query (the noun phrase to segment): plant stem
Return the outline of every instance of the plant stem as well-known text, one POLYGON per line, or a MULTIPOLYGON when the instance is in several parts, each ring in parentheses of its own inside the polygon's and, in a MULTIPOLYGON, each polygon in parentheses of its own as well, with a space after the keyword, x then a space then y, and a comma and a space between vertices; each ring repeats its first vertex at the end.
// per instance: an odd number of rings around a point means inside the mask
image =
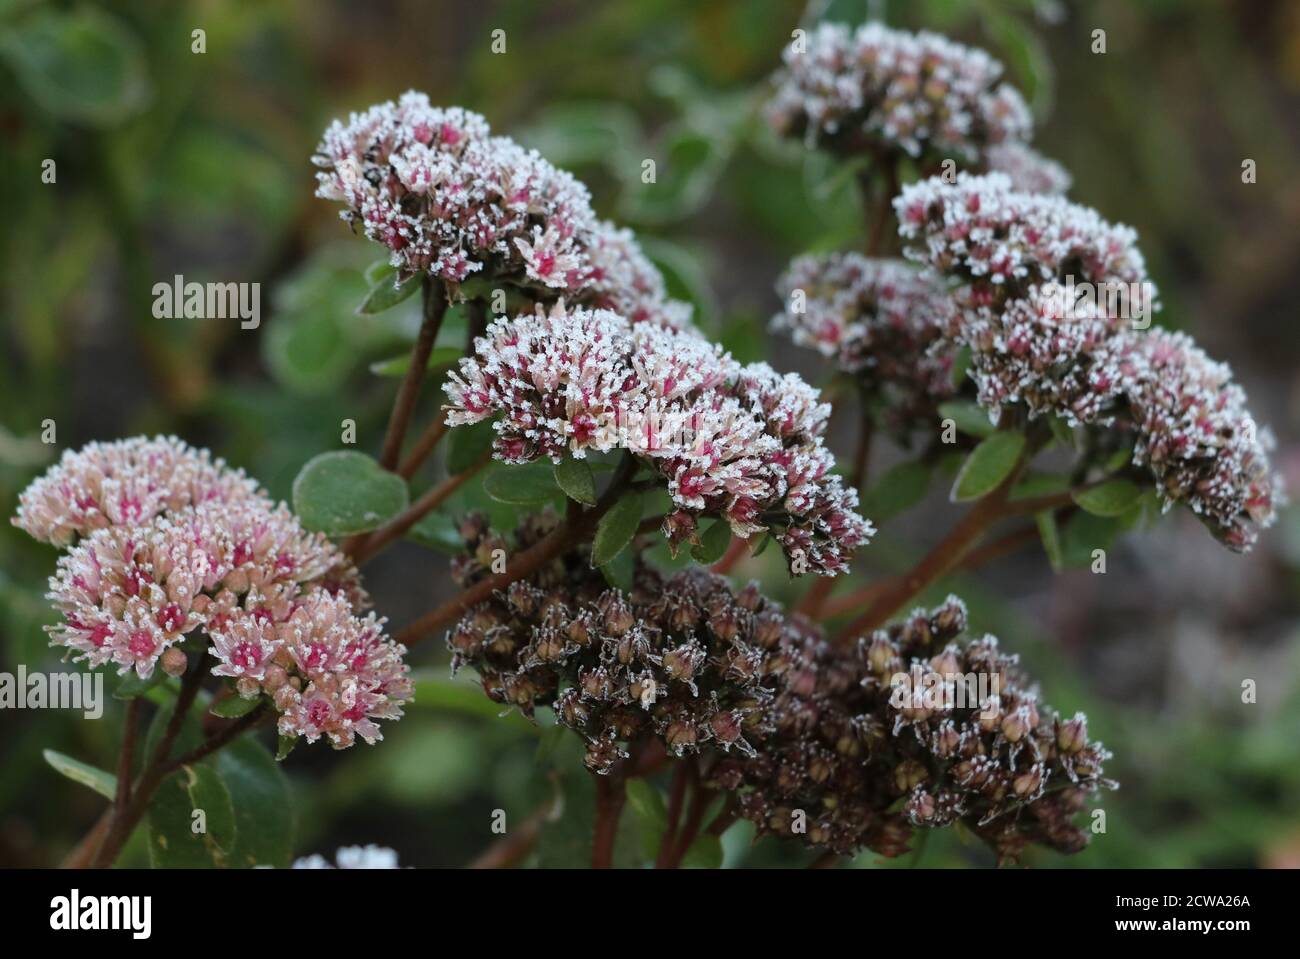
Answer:
POLYGON ((162 772, 163 778, 182 767, 196 763, 223 747, 243 733, 271 716, 264 703, 252 711, 225 725, 200 745, 187 753, 165 763, 162 772))
POLYGON ((462 472, 449 477, 426 492, 400 514, 383 527, 361 538, 359 543, 352 545, 353 537, 344 543, 344 548, 351 553, 355 563, 359 566, 370 559, 417 524, 422 518, 442 504, 466 482, 481 471, 490 460, 490 454, 485 454, 480 460, 462 472))
POLYGON ((976 502, 951 531, 909 572, 889 582, 872 601, 865 612, 846 627, 840 635, 841 642, 848 642, 881 626, 910 599, 956 567, 966 553, 994 522, 1019 510, 1008 510, 1007 499, 1027 460, 1028 447, 1015 467, 997 488, 976 502))
POLYGON ((415 446, 401 464, 398 471, 402 477, 409 480, 416 472, 449 430, 444 417, 439 412, 435 414, 435 418, 421 435, 415 446))
POLYGON ((596 817, 593 836, 592 869, 612 869, 614 850, 619 821, 626 798, 625 780, 619 770, 604 776, 596 776, 596 817))
POLYGON ((422 280, 422 324, 411 354, 410 363, 398 392, 389 420, 380 460, 381 465, 388 470, 396 470, 402 445, 419 393, 421 384, 427 373, 427 364, 447 309, 447 302, 441 284, 426 274, 422 280))
POLYGON ((100 847, 91 861, 94 868, 106 868, 112 864, 147 808, 155 792, 165 777, 163 767, 199 690, 203 676, 207 669, 208 656, 204 654, 194 669, 185 675, 173 711, 146 768, 132 791, 131 799, 123 806, 115 806, 111 824, 100 847))
POLYGON ((680 759, 675 765, 670 790, 669 804, 667 810, 665 830, 661 840, 658 854, 656 858, 655 868, 667 868, 674 850, 677 833, 687 791, 691 782, 694 764, 680 759))
POLYGON ((130 801, 135 747, 138 730, 138 720, 140 708, 140 698, 129 699, 126 710, 121 748, 118 761, 116 790, 114 808, 124 809, 130 801))
POLYGON ((454 622, 467 610, 514 582, 532 574, 579 542, 592 531, 599 519, 617 502, 636 470, 636 461, 628 454, 621 462, 617 473, 595 507, 585 511, 571 512, 564 522, 543 539, 513 558, 503 572, 485 578, 403 628, 395 637, 398 642, 411 646, 454 622))

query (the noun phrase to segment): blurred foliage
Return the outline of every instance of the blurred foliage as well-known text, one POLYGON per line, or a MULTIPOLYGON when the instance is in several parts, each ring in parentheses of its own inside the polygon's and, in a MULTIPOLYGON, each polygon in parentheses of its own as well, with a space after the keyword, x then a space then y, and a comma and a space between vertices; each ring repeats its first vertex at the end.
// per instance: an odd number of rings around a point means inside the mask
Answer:
MULTIPOLYGON (((696 303, 702 323, 737 355, 828 379, 813 359, 760 334, 776 304, 771 284, 791 254, 858 245, 861 203, 852 172, 770 135, 757 112, 765 82, 794 26, 874 15, 985 46, 1004 61, 1043 123, 1036 143, 1073 170, 1075 197, 1137 227, 1165 304, 1163 323, 1192 328, 1238 368, 1295 463, 1296 393, 1291 274, 1300 243, 1296 97, 1300 90, 1300 11, 1284 0, 1251 3, 1103 0, 813 0, 647 0, 480 3, 162 0, 113 3, 0 1, 0 181, 8 229, 0 237, 4 326, 0 365, 0 499, 9 513, 19 490, 63 448, 146 431, 176 432, 229 458, 287 500, 299 468, 319 452, 339 449, 342 420, 356 420, 360 449, 377 452, 394 384, 392 366, 419 323, 416 298, 374 315, 355 312, 376 280, 375 251, 336 222, 333 206, 316 200, 309 158, 327 120, 416 86, 438 102, 463 104, 587 181, 600 213, 637 228, 675 294, 696 303), (173 277, 262 283, 262 326, 245 332, 235 321, 154 319, 150 290, 173 277), (1258 161, 1260 184, 1240 184, 1241 158, 1258 161), (1094 27, 1109 34, 1103 59, 1088 51, 1094 27), (507 53, 492 54, 490 32, 505 29, 507 53), (44 420, 57 424, 55 447, 39 442, 44 420), (641 182, 644 160, 656 161, 658 183, 641 182), (205 30, 206 53, 192 53, 192 30, 205 30), (56 161, 54 184, 40 179, 45 160, 56 161)), ((1200 611, 1227 651, 1268 683, 1257 706, 1240 705, 1235 667, 1207 690, 1179 691, 1174 643, 1153 640, 1178 610, 1154 594, 1134 613, 1075 571, 1054 579, 1043 556, 956 584, 971 601, 977 627, 997 632, 1041 679, 1046 699, 1065 712, 1085 708, 1124 788, 1105 798, 1109 831, 1075 859, 1033 854, 1038 865, 1240 866, 1300 861, 1300 692, 1296 603, 1300 525, 1290 512, 1286 533, 1267 538, 1246 567, 1259 586, 1248 609, 1211 599, 1200 611), (1076 641, 1052 635, 1064 603, 1076 641), (1143 680, 1127 686, 1112 671, 1129 669, 1143 680)), ((568 736, 497 714, 466 677, 448 679, 444 653, 422 648, 415 658, 421 679, 415 705, 378 748, 300 749, 279 767, 294 798, 296 832, 271 859, 370 841, 397 848, 405 864, 465 864, 490 843, 494 809, 516 824, 558 803, 564 812, 545 829, 533 860, 561 866, 585 861, 591 789, 568 736)), ((53 865, 99 814, 104 800, 44 763, 45 748, 101 766, 116 752, 122 704, 114 700, 101 722, 52 711, 0 714, 0 865, 53 865)), ((455 512, 478 507, 506 526, 519 511, 470 483, 404 547, 368 573, 379 609, 400 625, 447 592, 444 551, 455 512)), ((41 596, 55 553, 0 528, 0 669, 54 667, 40 627, 52 618, 41 596)), ((887 526, 843 591, 906 563, 953 512, 939 504, 953 478, 931 478, 929 498, 916 505, 915 476, 885 482, 872 492, 900 521, 887 526)), ((690 854, 696 864, 791 865, 811 857, 782 843, 751 846, 744 823, 690 854)), ((988 865, 989 854, 954 831, 932 836, 922 852, 885 864, 863 855, 856 866, 988 865)), ((660 825, 662 796, 638 787, 618 845, 621 861, 634 861, 660 825)), ((798 595, 771 551, 741 566, 785 600, 798 595)), ((468 430, 415 479, 413 495, 442 474, 444 456, 471 462, 478 452, 468 430)), ((187 788, 227 790, 238 823, 239 756, 218 777, 187 788)), ((466 321, 453 309, 437 346, 460 350, 466 321)), ((157 855, 141 829, 122 861, 138 865, 157 855)), ((1141 561, 1123 536, 1111 572, 1141 561)), ((428 388, 419 417, 428 418, 439 398, 428 388)))

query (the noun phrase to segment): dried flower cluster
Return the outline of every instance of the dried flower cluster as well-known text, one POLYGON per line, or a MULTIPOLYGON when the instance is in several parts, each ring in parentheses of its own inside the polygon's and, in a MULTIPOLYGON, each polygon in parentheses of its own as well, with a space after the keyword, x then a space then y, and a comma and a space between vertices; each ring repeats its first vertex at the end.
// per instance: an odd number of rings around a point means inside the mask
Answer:
POLYGON ((426 272, 455 286, 474 275, 520 287, 541 300, 558 296, 618 311, 628 319, 678 327, 689 323, 689 307, 666 297, 661 277, 628 232, 596 219, 587 188, 578 180, 506 137, 493 136, 484 117, 457 107, 433 107, 425 95, 411 90, 394 103, 387 102, 350 116, 347 125, 336 120, 326 131, 316 154, 320 197, 346 204, 340 216, 389 250, 399 278, 426 272))
POLYGON ((956 641, 966 628, 966 610, 954 596, 932 611, 916 610, 900 624, 876 632, 849 654, 812 637, 787 654, 800 668, 783 672, 768 712, 775 732, 752 761, 722 760, 714 770, 713 780, 728 787, 744 787, 740 809, 765 832, 790 836, 806 824, 805 841, 847 854, 863 846, 890 857, 905 851, 913 827, 940 827, 960 820, 993 846, 1002 861, 1015 861, 1028 841, 1075 853, 1087 843, 1087 833, 1071 821, 1091 791, 1114 785, 1102 778, 1103 747, 1088 743, 1083 715, 1064 721, 1044 706, 1016 670, 1016 658, 1002 653, 991 635, 962 645, 956 641))
POLYGON ((777 282, 777 291, 786 308, 772 319, 772 329, 788 332, 796 344, 816 349, 843 370, 855 374, 869 396, 886 398, 885 413, 896 432, 906 433, 915 427, 933 424, 936 405, 953 396, 952 373, 953 352, 944 340, 952 322, 953 304, 945 289, 907 263, 899 260, 870 258, 854 253, 798 256, 777 282))
POLYGON ((25 490, 15 523, 38 537, 69 545, 50 581, 50 597, 64 621, 50 628, 52 642, 94 667, 109 663, 147 679, 158 666, 177 676, 189 666, 181 644, 201 631, 210 638, 215 675, 232 677, 240 694, 249 699, 267 693, 280 714, 279 729, 283 736, 328 737, 337 748, 351 745, 356 734, 370 742, 381 738, 375 719, 398 717, 412 690, 401 657, 405 650, 382 636, 382 621, 357 613, 366 601, 355 569, 325 537, 306 533, 286 506, 273 504, 249 479, 174 438, 136 438, 66 453, 59 464, 25 490))
POLYGON ((1227 546, 1245 549, 1255 540, 1254 525, 1266 526, 1273 520, 1274 481, 1269 470, 1267 442, 1246 408, 1244 396, 1225 366, 1211 362, 1185 338, 1141 329, 1158 304, 1132 229, 1104 221, 1097 212, 1052 196, 1015 192, 1005 175, 958 175, 954 184, 935 178, 906 187, 895 201, 907 255, 957 284, 951 338, 969 347, 980 400, 996 418, 1003 405, 1023 403, 1031 415, 1056 414, 1073 424, 1107 423, 1117 417, 1131 417, 1137 434, 1136 461, 1149 465, 1166 506, 1178 501, 1189 505, 1227 546))
POLYGON ((846 155, 895 151, 914 157, 956 155, 977 163, 989 146, 1010 141, 1028 141, 1033 121, 1024 100, 1015 89, 1000 81, 1003 66, 987 54, 926 31, 913 34, 870 22, 854 30, 843 24, 823 24, 786 47, 776 91, 768 106, 769 118, 778 132, 846 155))
MULTIPOLYGON (((587 766, 602 775, 651 738, 675 755, 701 754, 708 765, 705 782, 738 793, 741 812, 764 831, 797 837, 846 854, 865 847, 890 856, 904 852, 912 828, 964 821, 991 842, 1002 858, 1014 859, 1028 840, 1076 852, 1088 838, 1070 822, 1087 793, 1101 785, 1102 747, 1088 743, 1082 716, 1064 723, 1039 704, 990 636, 960 649, 953 641, 965 628, 965 609, 956 599, 877 634, 854 650, 837 650, 808 621, 787 615, 751 585, 736 592, 725 579, 694 568, 667 578, 640 564, 631 594, 609 588, 577 550, 469 611, 447 638, 455 666, 472 665, 490 698, 531 715, 537 706, 551 706, 559 722, 581 733, 587 744, 587 766), (984 675, 993 691, 980 702, 929 700, 932 674, 943 674, 939 690, 952 692, 955 673, 984 675)), ((469 517, 461 526, 469 552, 453 567, 458 583, 469 584, 485 576, 493 550, 511 545, 489 531, 483 518, 469 517)), ((552 520, 534 516, 515 534, 520 549, 544 536, 552 520)))
POLYGON ((795 375, 780 376, 764 363, 743 366, 693 332, 628 322, 614 312, 566 309, 562 302, 549 311, 494 321, 444 387, 449 399, 447 422, 453 426, 496 418, 495 453, 502 461, 516 463, 625 448, 660 474, 677 509, 664 524, 674 543, 692 537, 699 515, 720 515, 742 537, 770 528, 796 570, 832 575, 842 570, 851 554, 873 531, 855 511, 857 495, 830 472, 835 462, 821 440, 829 411, 811 388, 795 375))

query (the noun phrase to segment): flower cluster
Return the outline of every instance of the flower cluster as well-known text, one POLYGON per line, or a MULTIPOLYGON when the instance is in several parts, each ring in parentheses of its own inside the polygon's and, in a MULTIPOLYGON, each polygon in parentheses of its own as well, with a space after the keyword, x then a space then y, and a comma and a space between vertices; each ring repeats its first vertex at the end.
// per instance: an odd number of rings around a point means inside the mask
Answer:
POLYGON ((1096 212, 1056 197, 1014 191, 1005 175, 959 176, 953 184, 935 178, 906 187, 895 201, 907 255, 957 283, 951 339, 969 347, 980 400, 996 419, 1003 405, 1022 403, 1031 415, 1056 414, 1073 424, 1103 424, 1120 417, 1137 432, 1135 462, 1149 466, 1165 504, 1186 502, 1227 546, 1244 550, 1254 541, 1254 525, 1267 526, 1273 519, 1274 482, 1268 463, 1268 443, 1246 408, 1244 396, 1225 366, 1211 362, 1185 337, 1142 329, 1158 304, 1132 229, 1106 222, 1096 212))
POLYGON ((202 503, 253 500, 261 497, 256 483, 203 450, 196 450, 175 437, 138 437, 110 443, 91 442, 77 451, 65 450, 59 463, 23 490, 13 523, 35 539, 62 547, 98 529, 145 524, 159 514, 202 503))
MULTIPOLYGON (((887 855, 902 853, 913 827, 942 826, 959 818, 989 840, 1003 858, 1014 859, 1028 840, 1075 852, 1088 838, 1070 820, 1087 793, 1101 785, 1102 747, 1088 743, 1083 717, 1063 722, 1039 704, 990 637, 961 648, 951 642, 965 627, 965 609, 956 599, 876 635, 856 649, 838 650, 810 622, 784 613, 752 584, 737 591, 724 579, 694 568, 666 578, 639 563, 631 593, 610 589, 577 549, 469 611, 447 637, 455 668, 470 664, 478 673, 487 696, 530 715, 542 705, 586 740, 588 769, 604 775, 652 739, 674 756, 700 756, 708 785, 738 793, 739 811, 766 832, 795 836, 845 854, 866 847, 887 855), (986 696, 977 702, 945 702, 958 673, 986 676, 986 696)), ((468 553, 453 566, 462 586, 486 576, 493 551, 511 545, 489 531, 483 518, 470 517, 461 525, 468 553)), ((517 549, 538 541, 553 520, 533 516, 516 534, 517 549)))
POLYGON ((940 827, 960 820, 990 843, 1003 861, 1016 861, 1027 841, 1037 842, 1063 852, 1077 852, 1087 843, 1087 833, 1071 821, 1090 792, 1113 784, 1101 777, 1106 750, 1088 740, 1083 715, 1065 721, 1042 704, 1016 668, 1016 657, 1003 654, 992 636, 959 645, 967 620, 964 604, 952 597, 932 611, 916 610, 902 622, 861 640, 856 651, 846 653, 819 643, 807 643, 803 653, 810 679, 781 683, 771 707, 776 732, 756 761, 741 764, 726 759, 714 769, 714 780, 750 787, 741 797, 741 810, 765 832, 802 836, 806 841, 846 853, 863 846, 887 856, 904 852, 912 827, 940 827))
POLYGON ((1134 383, 1128 394, 1137 434, 1134 460, 1149 467, 1166 508, 1176 502, 1187 503, 1231 549, 1246 549, 1256 537, 1252 525, 1269 526, 1274 518, 1275 500, 1281 496, 1281 479, 1272 474, 1268 455, 1274 442, 1268 431, 1259 429, 1247 408, 1244 391, 1233 381, 1229 366, 1209 359, 1187 335, 1154 329, 1138 338, 1128 367, 1134 383))
POLYGON ((176 440, 137 438, 72 452, 24 493, 16 525, 61 541, 82 535, 60 559, 48 596, 64 619, 48 629, 53 642, 93 668, 108 663, 147 679, 159 667, 176 676, 187 670, 186 641, 201 632, 209 637, 214 675, 232 677, 240 694, 251 699, 266 693, 280 714, 280 733, 286 736, 328 737, 338 748, 351 744, 356 734, 371 742, 381 737, 374 720, 401 716, 400 703, 411 697, 401 647, 383 638, 379 619, 357 614, 366 601, 354 566, 321 535, 306 533, 286 506, 273 504, 249 479, 176 440))
POLYGON ((985 164, 988 171, 1002 173, 1008 177, 1014 189, 1020 192, 1062 195, 1068 192, 1073 178, 1062 165, 1044 156, 1032 148, 1020 142, 1009 141, 991 146, 985 153, 985 164))
POLYGON ((845 371, 855 374, 868 395, 888 398, 885 409, 894 429, 902 434, 919 425, 932 423, 936 406, 952 396, 952 351, 944 338, 951 325, 953 306, 946 290, 902 260, 868 258, 854 252, 821 256, 809 255, 796 258, 776 284, 786 309, 772 319, 772 329, 788 332, 796 344, 818 350, 845 371))
POLYGON ((295 860, 292 865, 292 869, 398 869, 398 855, 395 850, 373 844, 363 846, 340 847, 336 852, 335 863, 331 863, 323 856, 317 853, 295 860))
POLYGON ((975 162, 990 145, 1029 139, 1033 119, 1020 93, 1001 81, 1002 65, 982 51, 957 44, 937 34, 922 32, 913 34, 870 22, 854 30, 843 24, 824 24, 786 48, 774 96, 768 106, 769 119, 780 134, 802 138, 810 146, 822 146, 844 154, 893 150, 915 157, 955 153, 975 162))
POLYGON ((798 376, 777 374, 765 364, 742 366, 694 332, 628 322, 610 311, 565 308, 561 302, 550 311, 494 321, 443 387, 449 398, 447 421, 452 427, 496 417, 495 455, 508 463, 524 463, 546 456, 558 462, 567 451, 577 457, 624 447, 661 476, 677 509, 664 524, 674 543, 694 536, 696 518, 703 514, 722 516, 738 535, 747 536, 770 528, 796 570, 832 575, 842 570, 849 556, 873 531, 855 511, 857 495, 830 472, 834 461, 821 439, 830 410, 798 376))
POLYGON ((493 136, 484 117, 457 107, 435 108, 424 94, 410 91, 395 103, 387 102, 350 117, 347 125, 336 120, 326 131, 315 158, 320 197, 345 203, 341 216, 388 249, 399 279, 424 271, 455 286, 474 275, 522 287, 541 299, 557 296, 619 310, 626 318, 676 326, 688 324, 689 308, 666 297, 662 279, 629 233, 596 219, 585 185, 507 137, 493 136))

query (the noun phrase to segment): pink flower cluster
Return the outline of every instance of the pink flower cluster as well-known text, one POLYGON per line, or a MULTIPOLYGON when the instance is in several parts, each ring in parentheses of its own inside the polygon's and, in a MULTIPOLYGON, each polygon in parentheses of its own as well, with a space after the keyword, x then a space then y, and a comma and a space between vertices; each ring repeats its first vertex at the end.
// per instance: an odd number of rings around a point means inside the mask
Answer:
POLYGON ((952 322, 953 304, 945 288, 902 260, 869 258, 855 253, 836 253, 824 256, 808 255, 796 258, 776 284, 786 308, 772 319, 772 329, 789 333, 795 343, 816 350, 835 361, 839 368, 856 375, 870 395, 888 394, 887 411, 900 433, 923 423, 932 423, 934 407, 952 396, 952 350, 944 338, 952 322))
POLYGON ((328 737, 338 747, 350 745, 357 734, 371 743, 381 737, 374 720, 401 716, 400 704, 412 696, 400 646, 385 638, 374 615, 358 616, 366 598, 353 565, 323 535, 307 533, 286 506, 275 504, 247 478, 174 438, 136 438, 72 451, 23 493, 14 523, 41 539, 69 545, 50 581, 49 597, 64 619, 49 629, 52 643, 93 667, 109 664, 147 679, 159 665, 176 675, 187 668, 182 644, 201 632, 209 638, 214 675, 231 677, 246 699, 268 694, 279 712, 282 736, 328 737))
POLYGON ((1073 178, 1062 165, 1044 156, 1037 151, 1021 142, 1009 141, 991 146, 985 151, 985 164, 989 172, 1004 173, 1009 179, 1014 189, 1019 192, 1064 195, 1070 188, 1073 178))
POLYGON ((1185 502, 1231 549, 1244 550, 1255 542, 1255 526, 1266 527, 1274 521, 1275 500, 1282 499, 1282 480, 1272 473, 1268 455, 1274 445, 1269 431, 1259 429, 1247 406, 1244 391, 1232 379, 1230 367, 1211 359, 1185 334, 1155 329, 1138 337, 1127 369, 1132 379, 1127 394, 1138 437, 1134 454, 1135 462, 1149 466, 1166 509, 1175 502, 1185 502))
POLYGON ((890 148, 914 157, 952 152, 977 162, 986 146, 1007 141, 1027 141, 1032 130, 1032 117, 1020 93, 1000 81, 1003 66, 983 51, 957 44, 931 32, 908 33, 870 22, 854 30, 844 24, 823 24, 786 47, 775 93, 768 106, 768 116, 779 134, 802 137, 809 146, 823 146, 847 154, 890 148))
POLYGON ((1226 366, 1211 362, 1187 337, 1145 328, 1157 301, 1132 229, 1107 223, 1096 212, 1056 197, 1014 191, 1005 175, 959 176, 954 184, 935 178, 905 187, 894 203, 908 255, 959 285, 953 292, 956 309, 949 336, 969 348, 980 400, 996 419, 1003 405, 1022 403, 1031 415, 1055 414, 1073 425, 1129 420, 1136 433, 1135 463, 1149 466, 1165 504, 1186 502, 1225 544, 1244 550, 1255 540, 1254 526, 1271 524, 1276 496, 1268 462, 1268 448, 1226 366))
POLYGON ((326 131, 317 153, 318 196, 346 204, 341 216, 390 250, 399 278, 424 271, 455 285, 475 275, 525 288, 540 299, 567 296, 571 301, 618 309, 628 318, 679 327, 689 321, 689 308, 666 297, 662 279, 630 234, 596 218, 585 186, 532 151, 492 132, 483 116, 455 107, 433 107, 426 96, 411 90, 394 103, 389 101, 350 117, 347 125, 336 120, 326 131))
POLYGON ((230 502, 257 498, 260 494, 256 483, 203 450, 193 449, 175 437, 138 437, 111 443, 92 442, 78 451, 66 450, 59 463, 27 487, 20 497, 14 524, 39 541, 63 547, 99 528, 144 524, 159 514, 211 501, 230 502))
POLYGON ((560 303, 550 311, 495 321, 444 386, 449 399, 447 421, 451 427, 497 417, 495 455, 508 463, 525 463, 545 456, 557 461, 568 451, 577 457, 624 447, 660 473, 678 510, 665 520, 665 531, 674 542, 693 537, 698 515, 721 515, 738 535, 746 536, 770 528, 796 568, 832 575, 843 569, 850 554, 872 534, 871 525, 855 513, 857 495, 830 472, 835 462, 821 440, 830 408, 796 375, 781 376, 765 364, 743 366, 693 332, 632 323, 609 311, 566 308, 560 303))

